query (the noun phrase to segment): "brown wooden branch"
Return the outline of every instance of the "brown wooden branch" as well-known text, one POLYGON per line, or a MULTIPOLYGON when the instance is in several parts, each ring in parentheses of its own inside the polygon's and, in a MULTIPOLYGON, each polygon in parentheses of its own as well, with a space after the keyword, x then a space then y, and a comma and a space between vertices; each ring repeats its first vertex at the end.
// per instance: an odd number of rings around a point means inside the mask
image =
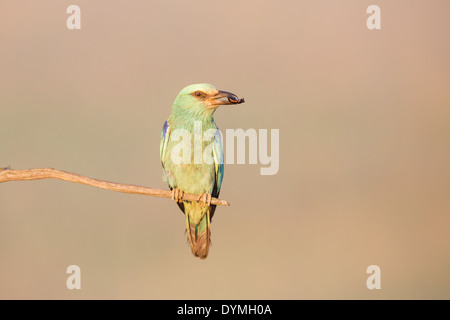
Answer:
MULTIPOLYGON (((171 191, 133 185, 116 183, 85 177, 80 175, 51 168, 46 168, 22 170, 14 170, 9 168, 0 168, 0 183, 4 182, 17 181, 47 179, 56 179, 88 185, 94 187, 125 193, 132 194, 146 195, 159 197, 172 198, 172 193, 171 191)), ((194 201, 198 201, 199 197, 198 195, 184 193, 182 200, 194 201)), ((223 206, 230 206, 227 201, 214 198, 211 199, 211 204, 223 206)))

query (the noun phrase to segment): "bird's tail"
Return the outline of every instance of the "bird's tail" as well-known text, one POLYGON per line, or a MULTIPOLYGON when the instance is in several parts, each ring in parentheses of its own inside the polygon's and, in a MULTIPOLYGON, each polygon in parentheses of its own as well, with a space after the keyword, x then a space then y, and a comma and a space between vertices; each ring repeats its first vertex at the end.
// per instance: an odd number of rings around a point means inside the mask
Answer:
POLYGON ((211 233, 210 230, 210 211, 209 208, 198 224, 192 222, 187 212, 185 213, 186 217, 186 224, 188 239, 193 255, 202 259, 207 258, 209 250, 211 233))

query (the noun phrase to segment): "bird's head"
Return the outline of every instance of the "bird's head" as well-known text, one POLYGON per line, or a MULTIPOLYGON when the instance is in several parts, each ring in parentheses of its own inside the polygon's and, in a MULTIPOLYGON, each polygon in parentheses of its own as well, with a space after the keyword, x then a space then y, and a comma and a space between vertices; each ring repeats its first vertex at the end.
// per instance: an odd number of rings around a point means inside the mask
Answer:
POLYGON ((245 102, 244 99, 239 99, 236 95, 229 92, 216 89, 216 87, 210 84, 194 84, 186 87, 180 91, 173 104, 172 111, 177 113, 204 116, 211 116, 218 107, 222 105, 226 105, 239 104, 245 102))

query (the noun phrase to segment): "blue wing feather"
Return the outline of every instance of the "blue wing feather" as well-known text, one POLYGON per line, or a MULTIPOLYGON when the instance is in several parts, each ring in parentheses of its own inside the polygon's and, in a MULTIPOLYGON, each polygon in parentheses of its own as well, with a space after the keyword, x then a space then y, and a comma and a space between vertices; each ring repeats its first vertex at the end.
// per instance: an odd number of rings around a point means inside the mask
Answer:
POLYGON ((164 122, 166 123, 164 123, 161 135, 160 146, 160 153, 161 161, 163 164, 163 151, 166 141, 167 137, 166 136, 169 129, 169 125, 167 121, 164 122))
POLYGON ((160 145, 160 155, 161 163, 163 168, 164 176, 163 175, 164 180, 168 183, 170 187, 172 187, 170 179, 168 179, 168 172, 166 171, 165 164, 165 149, 166 149, 170 134, 170 127, 166 120, 164 124, 163 129, 161 134, 160 145))
POLYGON ((163 133, 162 131, 164 138, 166 137, 166 133, 169 126, 167 121, 166 120, 163 126, 163 133))

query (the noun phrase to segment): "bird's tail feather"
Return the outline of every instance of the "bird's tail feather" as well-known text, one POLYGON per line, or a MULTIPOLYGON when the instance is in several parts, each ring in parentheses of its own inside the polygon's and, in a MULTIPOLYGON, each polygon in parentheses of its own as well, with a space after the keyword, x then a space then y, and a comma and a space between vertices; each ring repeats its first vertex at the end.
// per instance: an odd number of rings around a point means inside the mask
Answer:
POLYGON ((208 255, 209 250, 211 233, 210 230, 210 215, 208 210, 201 220, 197 225, 190 220, 189 214, 186 213, 186 224, 188 239, 193 254, 201 259, 205 259, 208 255))

